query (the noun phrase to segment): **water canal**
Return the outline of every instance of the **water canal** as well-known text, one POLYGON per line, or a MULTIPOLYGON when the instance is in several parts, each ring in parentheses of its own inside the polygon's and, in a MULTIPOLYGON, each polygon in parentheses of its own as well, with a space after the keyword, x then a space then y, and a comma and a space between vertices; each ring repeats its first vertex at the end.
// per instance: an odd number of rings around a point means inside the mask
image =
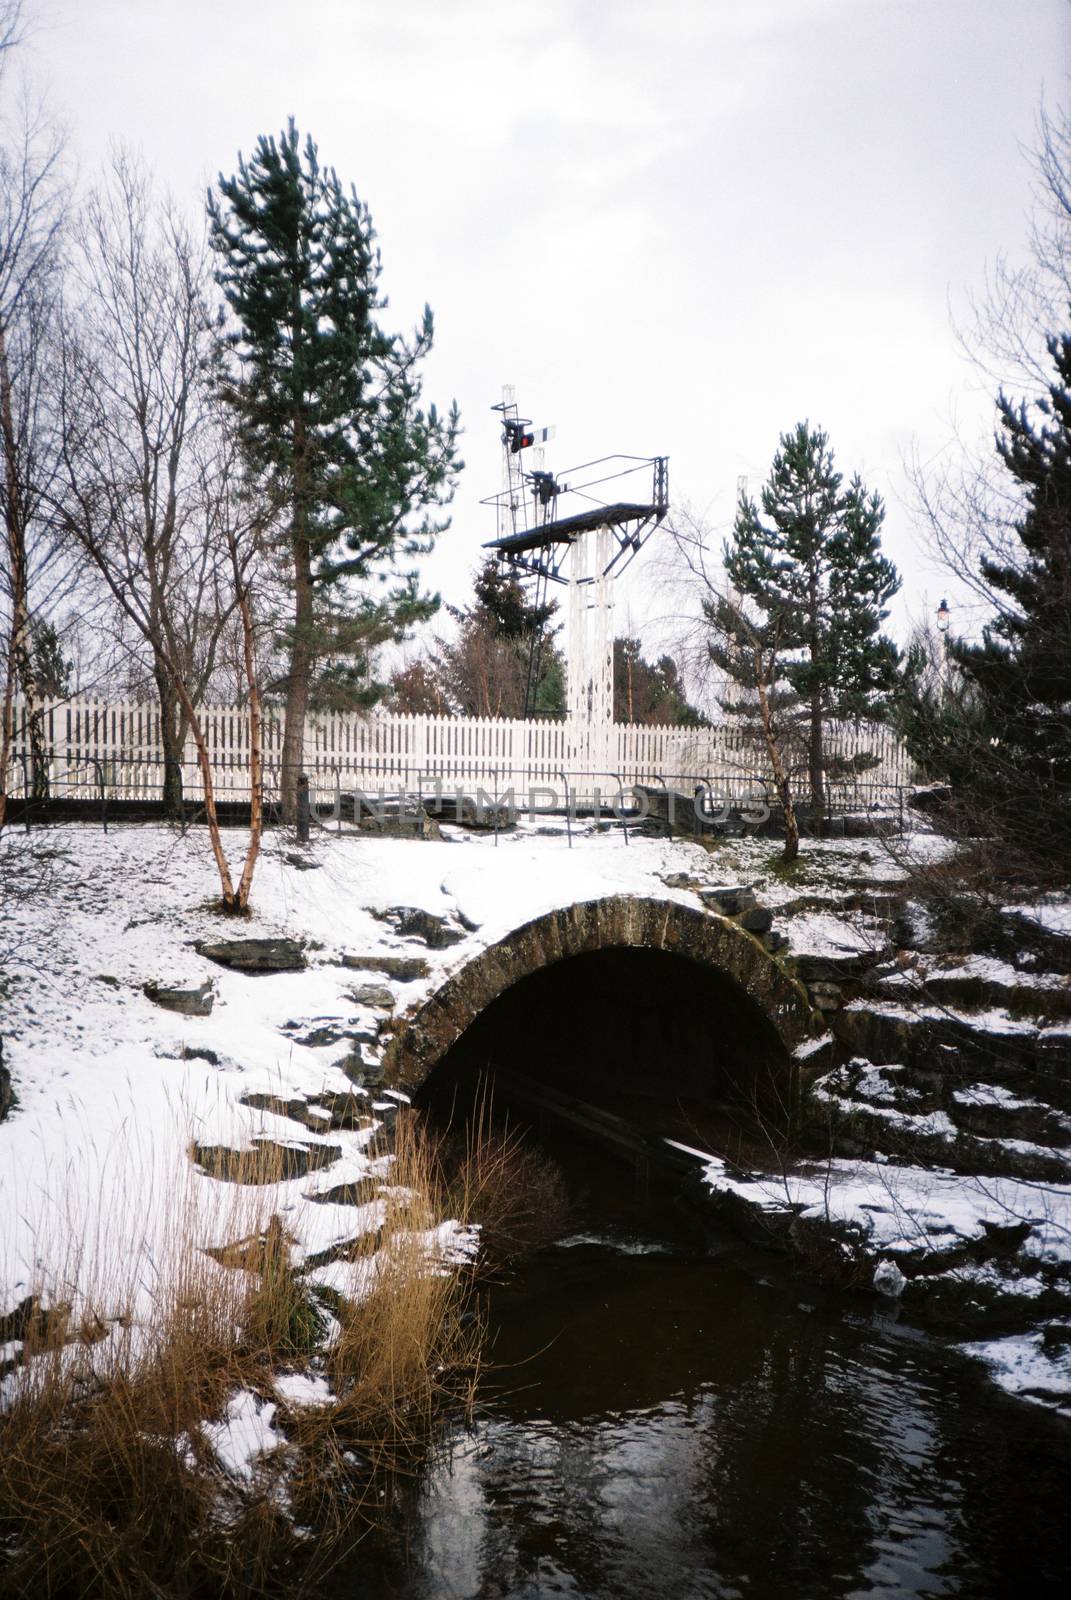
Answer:
POLYGON ((401 1500, 395 1536, 383 1550, 362 1549, 331 1589, 332 1600, 536 1600, 566 1594, 592 1600, 722 1600, 846 1600, 864 1596, 1065 1597, 1071 1590, 1067 1513, 1071 1500, 1071 1427, 1043 1410, 1001 1396, 971 1364, 870 1304, 804 1289, 768 1257, 703 1237, 615 1165, 590 1151, 559 1148, 574 1201, 568 1231, 489 1296, 493 1362, 475 1426, 457 1429, 401 1500))

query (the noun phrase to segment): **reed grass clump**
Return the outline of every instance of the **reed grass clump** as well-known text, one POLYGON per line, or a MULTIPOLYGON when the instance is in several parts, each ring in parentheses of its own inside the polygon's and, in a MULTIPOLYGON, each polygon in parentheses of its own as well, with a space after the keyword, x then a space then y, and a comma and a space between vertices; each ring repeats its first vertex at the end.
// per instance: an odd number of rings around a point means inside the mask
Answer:
POLYGON ((151 1293, 145 1294, 145 1253, 137 1255, 136 1282, 125 1281, 112 1251, 95 1258, 81 1235, 62 1278, 73 1287, 69 1304, 47 1306, 43 1289, 30 1296, 18 1324, 23 1358, 0 1382, 0 1595, 61 1600, 187 1600, 291 1593, 338 1561, 382 1519, 392 1475, 414 1463, 448 1410, 470 1403, 480 1361, 480 1323, 471 1306, 471 1277, 443 1255, 453 1235, 443 1228, 443 1193, 437 1153, 409 1116, 401 1117, 380 1226, 347 1245, 331 1269, 342 1287, 333 1291, 293 1265, 284 1219, 275 1211, 281 1158, 271 1145, 243 1154, 242 1182, 214 1183, 193 1172, 169 1219, 167 1260, 154 1260, 151 1293), (263 1427, 271 1447, 255 1457, 234 1449, 238 1412, 243 1426, 263 1427), (213 1249, 204 1249, 206 1183, 221 1208, 212 1221, 213 1249), (295 1371, 304 1375, 309 1404, 275 1383, 295 1371))
POLYGON ((446 1212, 478 1219, 481 1242, 480 1259, 483 1270, 498 1274, 562 1235, 569 1224, 570 1204, 566 1183, 558 1165, 526 1137, 525 1131, 496 1112, 492 1090, 485 1085, 480 1089, 467 1120, 459 1128, 453 1118, 443 1131, 431 1136, 438 1185, 446 1212))

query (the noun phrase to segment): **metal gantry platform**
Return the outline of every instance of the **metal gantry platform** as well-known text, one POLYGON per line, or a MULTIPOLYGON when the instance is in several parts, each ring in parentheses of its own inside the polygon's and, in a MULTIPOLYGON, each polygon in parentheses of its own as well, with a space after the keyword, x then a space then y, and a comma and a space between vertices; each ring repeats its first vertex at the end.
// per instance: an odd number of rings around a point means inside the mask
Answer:
MULTIPOLYGON (((554 430, 536 429, 519 414, 511 387, 504 390, 502 401, 493 408, 502 417, 503 489, 483 502, 496 508, 497 536, 484 546, 497 552, 503 565, 518 576, 535 580, 535 605, 545 606, 550 582, 568 585, 567 630, 567 714, 575 723, 607 728, 613 722, 613 665, 612 580, 624 571, 668 511, 668 457, 614 454, 581 463, 558 476, 545 470, 543 446, 554 430), (633 498, 605 498, 610 484, 633 490, 633 498)), ((532 640, 527 677, 525 716, 531 715, 540 674, 545 633, 542 629, 532 640)))

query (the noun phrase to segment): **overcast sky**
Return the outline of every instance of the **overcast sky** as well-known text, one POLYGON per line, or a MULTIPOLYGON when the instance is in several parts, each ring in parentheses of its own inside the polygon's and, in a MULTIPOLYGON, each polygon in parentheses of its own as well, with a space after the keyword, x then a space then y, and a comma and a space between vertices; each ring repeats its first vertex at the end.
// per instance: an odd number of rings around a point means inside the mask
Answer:
MULTIPOLYGON (((935 607, 944 583, 920 558, 906 505, 902 462, 913 441, 929 456, 947 444, 949 415, 980 426, 991 406, 959 354, 948 316, 999 253, 1019 254, 1030 202, 1029 148, 1041 95, 1056 106, 1069 90, 1071 10, 1062 0, 449 0, 45 0, 32 45, 34 75, 46 77, 87 180, 116 136, 136 146, 175 192, 197 205, 205 183, 292 115, 372 209, 395 326, 407 326, 430 301, 439 333, 426 384, 429 398, 462 406, 466 467, 449 531, 426 574, 451 599, 461 599, 493 519, 479 501, 499 486, 499 436, 489 408, 512 381, 523 413, 558 428, 547 464, 555 469, 611 451, 670 455, 672 491, 727 527, 740 474, 761 482, 780 433, 804 416, 826 428, 844 472, 856 470, 888 500, 887 548, 906 573, 902 616, 935 607)), ((621 602, 644 614, 643 572, 621 602)))

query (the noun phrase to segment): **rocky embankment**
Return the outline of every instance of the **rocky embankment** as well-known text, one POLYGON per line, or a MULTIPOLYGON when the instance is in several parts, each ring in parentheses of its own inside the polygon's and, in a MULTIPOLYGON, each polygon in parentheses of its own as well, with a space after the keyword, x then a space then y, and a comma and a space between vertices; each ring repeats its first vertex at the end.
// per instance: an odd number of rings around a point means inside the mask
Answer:
POLYGON ((0 907, 10 950, 32 952, 0 984, 0 1195, 4 1195, 0 1316, 32 1297, 69 1299, 65 1228, 72 1213, 84 1235, 103 1241, 107 1267, 141 1285, 170 1232, 161 1174, 204 1213, 211 1233, 239 1178, 274 1177, 273 1207, 285 1216, 293 1270, 342 1295, 375 1218, 367 1208, 382 1185, 381 1142, 404 1095, 390 1087, 390 1051, 413 1013, 465 966, 535 916, 606 896, 670 901, 734 923, 805 986, 815 1010, 814 1034, 796 1053, 804 1095, 801 1131, 742 1171, 709 1152, 689 1152, 706 1199, 743 1231, 791 1252, 824 1279, 879 1294, 959 1340, 987 1341, 983 1352, 1019 1391, 1071 1395, 1071 906, 981 908, 979 894, 935 910, 914 874, 947 858, 948 845, 934 838, 811 840, 789 875, 769 840, 667 841, 561 822, 494 837, 445 826, 440 841, 323 837, 303 853, 269 838, 257 880, 257 914, 239 931, 216 915, 211 862, 201 839, 148 827, 105 833, 82 825, 5 839, 7 879, 24 867, 35 892, 0 907))
POLYGON ((752 1239, 792 1253, 824 1281, 879 1292, 915 1319, 969 1343, 1010 1390, 1066 1408, 1071 1406, 1071 921, 1062 905, 987 907, 984 918, 965 902, 958 937, 938 926, 924 898, 913 898, 912 878, 898 871, 861 878, 829 850, 802 871, 812 880, 805 893, 772 876, 751 892, 698 888, 710 908, 750 919, 758 936, 807 984, 825 1029, 797 1052, 801 1085, 800 1129, 777 1159, 745 1172, 718 1160, 706 1164, 702 1183, 720 1215, 752 1239))

